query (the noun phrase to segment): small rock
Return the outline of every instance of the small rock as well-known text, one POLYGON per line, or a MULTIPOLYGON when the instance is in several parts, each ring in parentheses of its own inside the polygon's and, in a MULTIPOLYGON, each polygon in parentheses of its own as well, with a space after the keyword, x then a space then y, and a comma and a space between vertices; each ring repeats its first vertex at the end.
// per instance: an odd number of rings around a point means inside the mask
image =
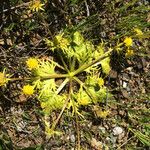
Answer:
POLYGON ((111 141, 110 137, 108 137, 107 136, 106 141, 111 141))
POLYGON ((72 134, 70 137, 71 142, 73 142, 74 144, 75 140, 75 135, 72 134))
POLYGON ((133 67, 130 67, 126 68, 126 70, 131 71, 132 71, 133 67))
POLYGON ((91 141, 91 145, 94 149, 99 150, 100 150, 104 147, 103 146, 102 142, 98 141, 94 138, 92 138, 91 141))
POLYGON ((123 86, 122 84, 123 88, 125 88, 126 90, 127 86, 127 82, 123 81, 123 86))
POLYGON ((106 131, 104 127, 99 126, 98 128, 102 133, 106 133, 106 131))
POLYGON ((117 128, 116 126, 113 130, 113 135, 120 135, 123 131, 123 129, 122 128, 117 126, 117 128))

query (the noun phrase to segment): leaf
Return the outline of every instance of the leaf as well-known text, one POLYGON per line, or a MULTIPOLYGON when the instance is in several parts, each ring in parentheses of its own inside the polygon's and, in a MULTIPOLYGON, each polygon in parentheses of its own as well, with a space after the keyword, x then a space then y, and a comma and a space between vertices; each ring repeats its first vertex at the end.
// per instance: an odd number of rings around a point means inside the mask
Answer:
POLYGON ((84 41, 84 39, 80 32, 75 32, 73 35, 73 42, 78 45, 81 45, 84 41))

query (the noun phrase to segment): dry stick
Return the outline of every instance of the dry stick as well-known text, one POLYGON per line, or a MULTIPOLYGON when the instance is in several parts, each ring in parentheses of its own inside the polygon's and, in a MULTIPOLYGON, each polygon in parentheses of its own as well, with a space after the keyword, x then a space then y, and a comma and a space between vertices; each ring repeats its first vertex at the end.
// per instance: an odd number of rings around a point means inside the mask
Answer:
POLYGON ((134 136, 130 138, 117 148, 116 150, 118 150, 123 146, 126 144, 128 143, 126 142, 129 142, 132 138, 136 137, 134 136))
POLYGON ((85 4, 87 13, 87 17, 90 16, 89 8, 86 0, 85 0, 85 4))
POLYGON ((8 12, 7 11, 16 9, 20 7, 29 6, 31 2, 26 2, 28 3, 25 3, 12 7, 8 9, 6 9, 1 12, 0 11, 0 15, 2 13, 8 12))
MULTIPOLYGON (((74 100, 73 102, 73 106, 75 110, 75 115, 76 123, 77 137, 77 150, 80 150, 80 135, 79 128, 78 117, 76 107, 74 104, 74 100)), ((71 94, 73 92, 71 87, 71 94)))
POLYGON ((85 91, 92 100, 94 100, 94 97, 91 93, 87 87, 86 89, 86 87, 82 81, 76 77, 72 78, 81 86, 83 87, 85 91))
POLYGON ((30 77, 26 78, 10 78, 9 81, 13 81, 26 80, 38 79, 43 80, 49 79, 60 78, 65 78, 70 76, 67 74, 52 74, 48 76, 37 77, 33 77, 29 78, 30 77))
POLYGON ((72 83, 72 79, 70 79, 69 89, 69 93, 64 105, 59 115, 54 123, 51 128, 53 130, 54 130, 60 119, 65 109, 66 108, 71 96, 72 83))
POLYGON ((80 150, 80 134, 79 129, 78 116, 76 110, 75 111, 75 117, 76 121, 77 133, 77 150, 80 150))
POLYGON ((60 92, 66 85, 69 81, 69 79, 67 77, 61 84, 57 90, 56 93, 57 94, 61 93, 60 92))

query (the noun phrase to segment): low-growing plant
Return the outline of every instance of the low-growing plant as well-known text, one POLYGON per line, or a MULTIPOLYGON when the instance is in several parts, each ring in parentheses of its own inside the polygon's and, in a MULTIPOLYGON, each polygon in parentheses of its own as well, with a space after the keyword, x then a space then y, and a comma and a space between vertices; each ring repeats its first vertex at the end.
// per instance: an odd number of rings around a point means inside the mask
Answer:
POLYGON ((45 130, 48 137, 49 137, 54 133, 60 133, 54 131, 55 128, 64 111, 70 111, 72 115, 76 115, 76 120, 79 116, 84 117, 80 111, 81 105, 82 107, 89 106, 94 106, 96 115, 102 118, 106 118, 109 113, 109 110, 96 109, 96 105, 98 105, 106 99, 111 94, 107 92, 107 89, 104 82, 104 78, 108 75, 111 69, 110 64, 110 57, 112 51, 116 51, 119 53, 124 50, 125 50, 127 58, 128 57, 134 54, 132 49, 133 41, 131 37, 126 37, 123 42, 119 42, 116 46, 112 47, 106 47, 104 42, 102 40, 98 45, 94 45, 91 41, 84 39, 80 32, 77 31, 72 34, 61 33, 55 36, 53 40, 47 39, 43 39, 55 57, 51 59, 47 57, 41 58, 36 57, 27 59, 26 64, 31 76, 27 78, 12 78, 8 75, 6 75, 5 71, 0 73, 0 85, 5 85, 9 81, 22 80, 26 83, 22 89, 23 93, 29 96, 35 94, 39 100, 43 115, 44 115, 43 119, 45 123, 45 130), (55 122, 50 125, 46 118, 51 114, 51 112, 57 110, 61 110, 59 115, 55 122))

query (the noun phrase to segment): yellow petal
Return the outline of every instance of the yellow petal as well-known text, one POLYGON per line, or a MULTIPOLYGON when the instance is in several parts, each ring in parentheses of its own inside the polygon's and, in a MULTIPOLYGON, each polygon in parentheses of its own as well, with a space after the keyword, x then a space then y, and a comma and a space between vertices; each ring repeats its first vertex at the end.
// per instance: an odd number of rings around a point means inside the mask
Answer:
POLYGON ((124 41, 125 45, 128 47, 132 46, 133 41, 131 37, 126 37, 124 41))
POLYGON ((34 87, 30 85, 25 85, 22 90, 24 94, 28 95, 32 95, 34 92, 34 87))

